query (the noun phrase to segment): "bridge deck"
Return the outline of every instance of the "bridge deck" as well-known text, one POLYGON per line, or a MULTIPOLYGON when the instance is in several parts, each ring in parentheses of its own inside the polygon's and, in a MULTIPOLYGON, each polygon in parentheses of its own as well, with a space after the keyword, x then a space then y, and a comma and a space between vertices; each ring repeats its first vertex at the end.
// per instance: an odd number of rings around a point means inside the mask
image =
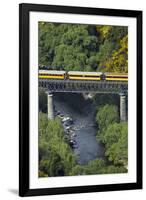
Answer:
POLYGON ((44 89, 50 92, 66 92, 81 93, 85 92, 96 93, 118 93, 116 94, 123 93, 127 93, 128 89, 128 82, 126 81, 93 81, 75 80, 61 80, 43 79, 39 79, 39 87, 44 89))

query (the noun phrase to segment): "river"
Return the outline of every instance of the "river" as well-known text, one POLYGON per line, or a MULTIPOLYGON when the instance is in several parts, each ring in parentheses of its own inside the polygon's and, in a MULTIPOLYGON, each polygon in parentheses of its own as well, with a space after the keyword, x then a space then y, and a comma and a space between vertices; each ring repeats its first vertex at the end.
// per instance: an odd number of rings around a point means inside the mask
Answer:
POLYGON ((60 112, 63 117, 68 117, 72 118, 73 122, 72 127, 73 131, 72 136, 75 142, 75 144, 73 150, 76 156, 77 156, 77 160, 79 164, 84 165, 88 163, 88 162, 97 158, 103 158, 104 156, 104 149, 100 142, 96 140, 97 127, 94 121, 95 108, 94 107, 91 99, 88 99, 84 98, 82 94, 64 93, 55 93, 54 96, 54 105, 56 112, 60 112))

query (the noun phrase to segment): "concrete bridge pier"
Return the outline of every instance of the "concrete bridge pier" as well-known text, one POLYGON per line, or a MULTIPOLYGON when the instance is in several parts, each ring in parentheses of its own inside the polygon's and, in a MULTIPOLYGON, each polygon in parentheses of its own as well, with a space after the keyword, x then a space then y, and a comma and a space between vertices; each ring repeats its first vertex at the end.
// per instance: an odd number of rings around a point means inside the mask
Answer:
POLYGON ((54 118, 54 109, 53 98, 53 94, 48 92, 47 93, 47 100, 48 114, 48 119, 49 119, 53 120, 54 118))
POLYGON ((123 93, 118 94, 120 95, 120 119, 123 123, 124 122, 127 120, 126 111, 126 95, 123 93))

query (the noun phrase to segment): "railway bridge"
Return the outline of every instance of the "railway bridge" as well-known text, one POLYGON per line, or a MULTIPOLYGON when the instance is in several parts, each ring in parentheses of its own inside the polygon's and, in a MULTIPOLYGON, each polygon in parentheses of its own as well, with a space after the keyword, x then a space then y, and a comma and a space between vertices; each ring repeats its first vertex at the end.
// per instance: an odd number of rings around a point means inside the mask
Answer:
POLYGON ((80 80, 61 80, 43 79, 39 78, 39 87, 46 91, 48 99, 48 118, 53 120, 54 116, 53 96, 53 93, 57 92, 61 92, 80 93, 105 93, 118 94, 120 98, 120 120, 122 121, 126 121, 127 117, 126 110, 126 99, 128 91, 128 81, 112 81, 102 80, 98 81, 80 80))

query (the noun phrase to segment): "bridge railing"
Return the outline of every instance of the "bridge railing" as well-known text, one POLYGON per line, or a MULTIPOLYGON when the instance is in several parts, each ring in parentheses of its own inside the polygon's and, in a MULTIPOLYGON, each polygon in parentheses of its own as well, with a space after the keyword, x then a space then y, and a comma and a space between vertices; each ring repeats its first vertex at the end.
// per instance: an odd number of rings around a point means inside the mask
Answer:
POLYGON ((75 92, 79 93, 84 92, 105 93, 118 93, 116 94, 123 93, 127 93, 128 89, 128 82, 124 81, 88 81, 64 80, 53 80, 43 79, 39 79, 39 87, 51 92, 75 92))

